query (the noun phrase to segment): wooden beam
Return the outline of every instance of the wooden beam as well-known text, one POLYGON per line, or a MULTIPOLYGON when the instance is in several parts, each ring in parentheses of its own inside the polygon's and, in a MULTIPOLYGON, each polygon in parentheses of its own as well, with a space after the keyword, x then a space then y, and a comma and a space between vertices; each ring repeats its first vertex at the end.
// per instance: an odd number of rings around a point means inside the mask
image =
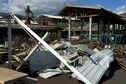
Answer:
POLYGON ((78 16, 76 17, 81 18, 92 17, 96 17, 100 15, 84 15, 82 16, 78 16))

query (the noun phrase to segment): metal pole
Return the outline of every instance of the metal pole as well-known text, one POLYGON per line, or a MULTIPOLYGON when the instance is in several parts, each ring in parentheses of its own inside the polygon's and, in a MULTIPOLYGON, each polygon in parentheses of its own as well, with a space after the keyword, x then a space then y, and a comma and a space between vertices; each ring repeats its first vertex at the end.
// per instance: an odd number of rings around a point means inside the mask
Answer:
POLYGON ((11 16, 9 14, 8 19, 8 58, 9 64, 9 68, 12 69, 12 51, 11 38, 11 16))
POLYGON ((71 18, 69 18, 69 20, 68 27, 69 25, 68 34, 68 40, 72 39, 71 38, 71 18))
POLYGON ((92 17, 89 17, 89 40, 93 39, 92 38, 92 17))

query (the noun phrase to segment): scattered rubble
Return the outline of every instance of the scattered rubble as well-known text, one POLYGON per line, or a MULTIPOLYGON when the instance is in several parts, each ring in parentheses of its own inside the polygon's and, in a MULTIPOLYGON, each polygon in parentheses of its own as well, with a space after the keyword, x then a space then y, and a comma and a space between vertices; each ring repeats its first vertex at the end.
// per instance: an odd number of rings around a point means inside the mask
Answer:
MULTIPOLYGON (((30 62, 29 64, 31 73, 36 73, 40 76, 47 79, 48 78, 55 75, 60 74, 68 73, 73 72, 71 75, 73 77, 78 79, 85 83, 90 84, 97 84, 101 78, 105 73, 109 67, 111 62, 115 61, 114 60, 114 56, 115 56, 115 58, 119 57, 120 58, 125 58, 126 52, 126 47, 122 45, 111 47, 113 46, 104 45, 104 44, 100 42, 88 41, 73 41, 78 44, 76 44, 76 45, 71 42, 66 42, 62 40, 61 42, 59 41, 55 41, 53 42, 49 45, 42 39, 38 36, 24 24, 17 18, 15 17, 17 16, 12 15, 15 20, 22 26, 37 40, 38 40, 39 43, 37 44, 38 46, 29 56, 29 54, 35 44, 30 40, 24 40, 20 42, 19 40, 16 41, 21 43, 20 44, 14 43, 12 49, 14 52, 12 56, 13 56, 13 60, 17 61, 18 62, 22 62, 28 55, 28 59, 30 60, 24 60, 30 62), (106 48, 110 48, 111 49, 106 49, 106 48), (93 74, 94 76, 94 77, 92 76, 93 74), (41 46, 40 44, 41 42, 41 46)), ((121 61, 120 61, 116 59, 119 64, 120 64, 121 61)), ((4 47, 2 46, 0 46, 0 47, 4 47)))

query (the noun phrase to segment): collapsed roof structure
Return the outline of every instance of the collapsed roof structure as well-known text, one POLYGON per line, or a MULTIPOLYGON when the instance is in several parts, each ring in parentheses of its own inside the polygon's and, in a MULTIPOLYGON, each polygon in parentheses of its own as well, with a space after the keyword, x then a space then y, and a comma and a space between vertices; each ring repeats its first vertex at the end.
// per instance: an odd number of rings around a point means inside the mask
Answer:
MULTIPOLYGON (((96 56, 92 56, 95 58, 89 58, 93 60, 91 60, 87 61, 87 65, 83 65, 85 66, 83 67, 87 66, 86 68, 90 67, 92 71, 90 72, 95 73, 94 70, 96 71, 99 70, 103 73, 98 74, 94 75, 98 78, 97 79, 93 79, 93 80, 92 82, 92 77, 90 77, 92 74, 91 75, 88 73, 85 74, 89 74, 89 77, 87 77, 80 72, 76 69, 66 60, 51 47, 42 39, 27 26, 19 19, 12 13, 10 13, 11 17, 23 28, 26 33, 27 31, 27 34, 36 39, 36 41, 40 42, 38 44, 38 45, 36 45, 37 47, 40 44, 41 44, 46 48, 56 57, 65 65, 69 68, 67 69, 70 69, 78 78, 80 80, 87 84, 97 84, 101 77, 105 72, 107 69, 109 65, 109 63, 113 61, 113 54, 111 50, 107 50, 100 52, 102 53, 93 54, 96 56), (88 66, 90 64, 92 64, 92 67, 88 66), (103 56, 102 52, 106 52, 105 53, 103 56), (104 56, 105 55, 107 56, 104 56)), ((9 57, 10 67, 12 66, 11 59, 12 59, 11 56, 11 28, 10 23, 11 25, 10 20, 12 18, 9 19, 8 32, 9 37, 8 40, 9 38, 8 46, 9 44, 9 49, 8 54, 9 52, 9 57)), ((83 70, 82 68, 81 70, 85 71, 85 69, 83 70)), ((36 49, 35 47, 33 50, 33 52, 35 48, 36 49)))
POLYGON ((107 21, 105 22, 110 21, 110 23, 121 24, 125 24, 126 22, 126 21, 125 21, 121 18, 122 17, 118 15, 108 10, 107 10, 104 8, 97 6, 85 6, 71 5, 67 5, 59 12, 58 16, 59 15, 66 17, 66 16, 69 17, 84 18, 85 20, 87 16, 87 19, 89 17, 93 17, 94 21, 97 22, 101 19, 105 20, 107 21))
MULTIPOLYGON (((90 65, 90 63, 92 64, 91 66, 86 66, 85 68, 85 64, 82 68, 83 68, 87 71, 85 73, 83 71, 81 72, 81 70, 84 70, 80 68, 80 72, 76 69, 70 64, 69 64, 67 60, 66 60, 59 54, 53 49, 42 39, 28 27, 22 22, 12 13, 9 14, 14 18, 14 19, 28 34, 39 42, 38 45, 41 44, 44 46, 55 56, 62 62, 74 73, 75 77, 76 77, 80 80, 87 84, 97 84, 101 77, 104 73, 108 67, 109 63, 112 61, 111 57, 113 57, 113 54, 111 50, 106 50, 100 53, 96 54, 94 55, 96 56, 90 56, 93 57, 94 62, 91 60, 88 61, 87 64, 90 65), (93 74, 95 74, 95 77, 99 79, 96 80, 94 77, 92 82, 92 74, 93 73, 93 74), (100 74, 98 74, 97 76, 96 71, 101 71, 100 74), (91 74, 88 72, 92 72, 91 74), (103 55, 104 52, 104 57, 103 55), (83 75, 82 73, 83 73, 84 73, 83 75), (84 74, 87 73, 86 74, 86 75, 84 74), (90 75, 87 75, 88 74, 90 75), (87 76, 89 77, 86 77, 87 76)), ((69 18, 73 17, 80 18, 83 22, 85 18, 85 22, 86 20, 87 22, 89 17, 90 26, 89 31, 89 39, 91 39, 91 34, 92 34, 91 32, 92 28, 91 30, 92 20, 93 22, 92 18, 94 17, 94 21, 98 22, 101 26, 99 27, 102 28, 104 23, 105 24, 109 25, 112 24, 117 24, 118 21, 118 24, 124 25, 125 23, 126 22, 119 17, 119 16, 104 9, 100 7, 96 7, 78 6, 71 7, 73 6, 69 6, 65 8, 64 7, 63 11, 67 11, 69 12, 62 12, 62 11, 58 14, 61 14, 63 16, 69 16, 69 18), (70 11, 68 11, 69 9, 70 8, 76 8, 73 10, 74 9, 70 9, 70 11), (111 20, 113 19, 117 20, 115 21, 111 20), (80 10, 82 11, 78 11, 78 9, 80 10), (87 14, 86 12, 87 10, 87 14), (72 12, 74 13, 71 13, 72 12), (109 15, 111 16, 108 16, 109 15)), ((9 44, 11 44, 11 43, 10 22, 8 28, 9 29, 8 33, 10 38, 9 39, 9 44)), ((11 45, 10 46, 9 53, 12 53, 10 52, 11 48, 11 45)), ((108 25, 108 30, 106 31, 109 31, 109 27, 108 25)), ((100 30, 103 32, 104 32, 101 28, 100 30)), ((11 56, 9 61, 11 62, 11 56)), ((71 20, 72 19, 69 19, 69 23, 71 20)), ((70 33, 70 31, 68 32, 70 33)), ((68 35, 70 36, 70 34, 68 35)), ((70 28, 70 25, 69 26, 70 28)), ((113 28, 114 30, 114 27, 113 28)))

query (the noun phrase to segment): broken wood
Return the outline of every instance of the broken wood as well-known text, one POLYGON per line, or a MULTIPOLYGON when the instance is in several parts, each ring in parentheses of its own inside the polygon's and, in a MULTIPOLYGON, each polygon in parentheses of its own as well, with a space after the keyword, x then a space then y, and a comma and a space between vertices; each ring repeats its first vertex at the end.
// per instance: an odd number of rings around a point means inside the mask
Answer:
POLYGON ((126 59, 124 58, 119 58, 115 57, 115 60, 120 67, 124 70, 126 71, 126 59))
POLYGON ((5 68, 1 67, 0 70, 0 84, 15 84, 13 83, 9 83, 12 82, 17 81, 19 79, 24 78, 28 75, 27 74, 20 72, 12 70, 5 68))

